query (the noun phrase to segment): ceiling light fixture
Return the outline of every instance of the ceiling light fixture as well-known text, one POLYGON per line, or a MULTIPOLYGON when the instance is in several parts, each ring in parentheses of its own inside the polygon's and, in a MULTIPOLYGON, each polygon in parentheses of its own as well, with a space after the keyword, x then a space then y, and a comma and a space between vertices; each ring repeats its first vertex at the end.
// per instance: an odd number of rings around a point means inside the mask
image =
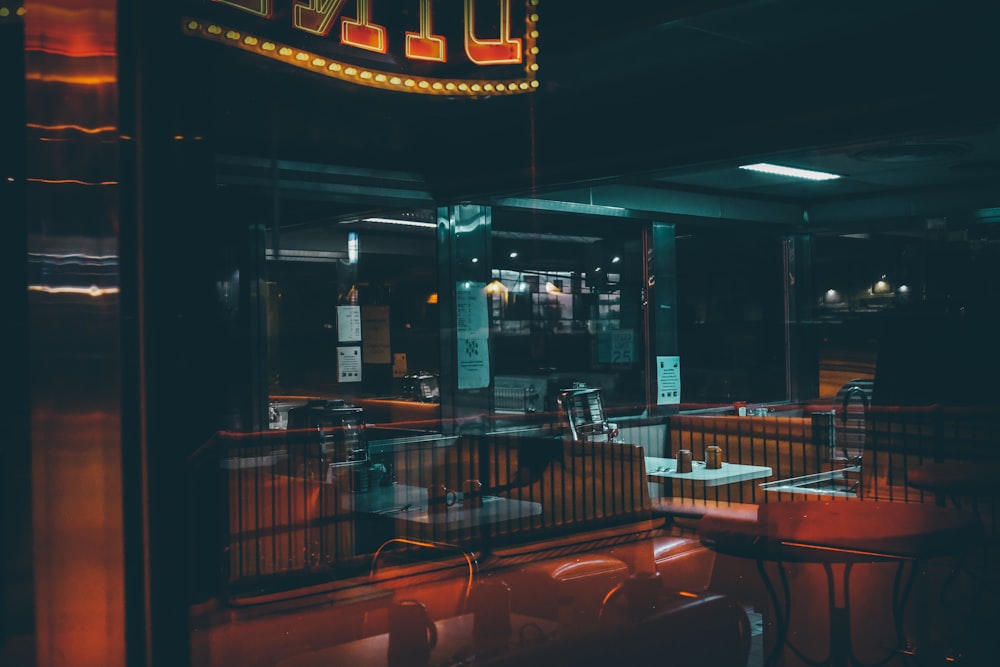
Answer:
POLYGON ((426 228, 436 228, 436 223, 415 220, 394 218, 372 217, 362 219, 363 222, 377 223, 426 228))
POLYGON ((802 169, 768 163, 754 163, 756 164, 741 165, 740 169, 771 174, 791 177, 815 181, 821 181, 839 179, 841 175, 818 171, 802 169))

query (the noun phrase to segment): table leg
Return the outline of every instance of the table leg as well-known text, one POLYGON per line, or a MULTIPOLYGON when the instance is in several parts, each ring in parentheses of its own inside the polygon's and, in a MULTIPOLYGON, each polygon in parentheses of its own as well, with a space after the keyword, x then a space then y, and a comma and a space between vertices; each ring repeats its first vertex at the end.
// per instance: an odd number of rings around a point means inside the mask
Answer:
POLYGON ((787 642, 787 634, 790 615, 790 594, 786 574, 782 563, 777 561, 776 565, 781 582, 783 601, 779 601, 777 592, 766 570, 764 561, 757 560, 757 568, 771 601, 775 617, 775 624, 777 631, 777 638, 774 646, 765 660, 765 667, 771 667, 778 665, 787 642))
MULTIPOLYGON (((880 660, 870 663, 863 662, 855 655, 851 633, 850 600, 850 576, 853 563, 847 563, 835 573, 833 563, 822 563, 826 576, 827 584, 829 623, 829 648, 827 656, 821 660, 811 659, 787 637, 791 613, 791 597, 786 572, 781 562, 776 563, 783 599, 779 599, 779 593, 768 574, 763 561, 757 560, 757 567, 774 609, 777 637, 775 645, 764 661, 767 667, 773 667, 779 664, 784 650, 789 650, 802 662, 813 667, 880 667, 903 653, 896 647, 880 660)), ((901 561, 896 572, 892 597, 892 610, 895 636, 898 647, 904 646, 903 613, 918 570, 916 563, 912 563, 910 575, 904 583, 903 575, 907 561, 901 561)))

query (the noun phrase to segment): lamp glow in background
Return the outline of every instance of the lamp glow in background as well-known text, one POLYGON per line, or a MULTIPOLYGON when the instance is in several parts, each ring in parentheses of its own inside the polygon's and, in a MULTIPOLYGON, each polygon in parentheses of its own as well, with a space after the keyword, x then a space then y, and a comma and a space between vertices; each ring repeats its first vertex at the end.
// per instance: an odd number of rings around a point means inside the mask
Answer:
POLYGON ((840 293, 836 290, 831 288, 826 291, 823 298, 824 303, 829 305, 838 304, 842 302, 842 297, 840 293))
POLYGON ((824 172, 797 168, 767 163, 756 163, 754 164, 742 165, 738 168, 745 170, 816 181, 821 181, 832 180, 841 178, 840 175, 824 172))

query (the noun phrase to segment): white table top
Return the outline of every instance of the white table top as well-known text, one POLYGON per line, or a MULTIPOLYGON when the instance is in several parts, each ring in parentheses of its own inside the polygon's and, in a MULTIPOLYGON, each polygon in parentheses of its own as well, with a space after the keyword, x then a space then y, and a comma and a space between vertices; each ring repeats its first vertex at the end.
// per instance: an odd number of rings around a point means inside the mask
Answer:
POLYGON ((383 516, 394 519, 426 524, 444 524, 454 527, 473 526, 514 520, 542 514, 541 503, 484 495, 482 507, 466 507, 460 493, 458 502, 440 512, 428 513, 427 493, 426 488, 401 484, 394 484, 353 495, 352 502, 354 510, 383 516))
POLYGON ((719 486, 772 476, 772 469, 768 467, 723 462, 720 469, 710 469, 706 467, 704 461, 692 461, 692 471, 688 473, 678 473, 676 459, 646 456, 645 461, 647 476, 659 480, 687 480, 701 483, 707 486, 719 486))

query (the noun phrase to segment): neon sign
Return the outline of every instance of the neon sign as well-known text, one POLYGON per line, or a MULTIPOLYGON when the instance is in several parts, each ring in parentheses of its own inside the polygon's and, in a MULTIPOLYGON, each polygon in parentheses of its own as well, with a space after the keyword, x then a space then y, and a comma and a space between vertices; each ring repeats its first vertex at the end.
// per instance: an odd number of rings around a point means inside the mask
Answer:
POLYGON ((192 15, 182 20, 184 33, 356 84, 406 92, 452 96, 478 96, 528 93, 538 88, 537 74, 538 0, 189 0, 192 15))

